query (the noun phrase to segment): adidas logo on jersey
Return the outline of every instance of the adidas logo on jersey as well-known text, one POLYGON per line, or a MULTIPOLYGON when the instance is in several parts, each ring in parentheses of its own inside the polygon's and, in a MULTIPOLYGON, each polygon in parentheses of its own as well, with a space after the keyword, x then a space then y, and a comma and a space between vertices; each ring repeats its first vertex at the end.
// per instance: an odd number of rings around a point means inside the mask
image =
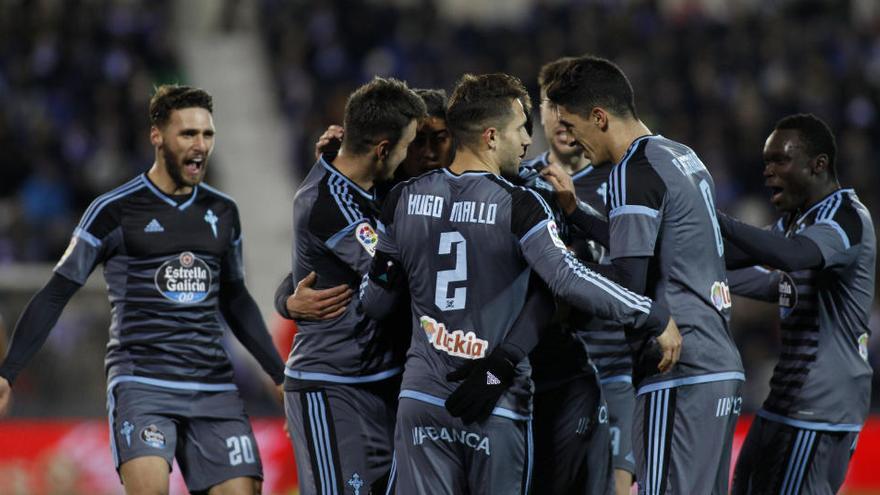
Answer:
POLYGON ((150 233, 165 232, 163 227, 154 217, 144 229, 144 232, 150 233))
POLYGON ((501 383, 500 379, 497 378, 494 374, 489 371, 486 372, 487 378, 487 385, 500 385, 501 383))

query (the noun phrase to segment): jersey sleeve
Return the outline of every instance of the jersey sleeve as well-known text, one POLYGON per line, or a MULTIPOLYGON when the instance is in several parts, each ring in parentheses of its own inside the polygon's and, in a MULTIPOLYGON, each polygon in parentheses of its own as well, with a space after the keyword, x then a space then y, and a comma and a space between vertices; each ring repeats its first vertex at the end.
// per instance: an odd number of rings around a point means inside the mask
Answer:
POLYGON ((513 207, 511 226, 513 234, 518 238, 524 258, 532 268, 548 285, 553 293, 587 313, 604 319, 616 321, 632 327, 649 329, 653 333, 659 333, 665 326, 668 314, 664 316, 662 308, 655 307, 650 299, 634 293, 582 265, 560 239, 555 222, 546 203, 531 191, 519 189, 512 191, 513 207))
MULTIPOLYGON (((862 223, 857 211, 851 207, 840 207, 838 211, 823 218, 819 218, 814 224, 805 228, 800 234, 812 240, 818 247, 822 255, 824 267, 831 268, 847 266, 857 258, 862 235, 862 223)), ((818 215, 822 217, 822 212, 818 215)))
POLYGON ((665 183, 647 160, 640 160, 630 163, 626 162, 615 167, 609 176, 609 212, 610 258, 649 256, 653 255, 663 215, 663 204, 667 190, 665 183))
POLYGON ((726 271, 731 292, 739 296, 747 297, 753 299, 768 302, 778 302, 779 292, 778 288, 782 272, 775 270, 768 270, 759 266, 750 267, 726 271))
POLYGON ((401 195, 402 185, 398 185, 389 194, 384 203, 377 226, 379 233, 379 237, 377 246, 368 275, 363 277, 359 292, 359 297, 367 315, 375 319, 384 319, 389 315, 399 297, 405 282, 396 242, 394 218, 398 202, 401 195))
POLYGON ((379 238, 373 225, 354 203, 333 199, 330 193, 322 192, 318 197, 316 204, 312 207, 309 220, 309 231, 317 237, 319 241, 337 257, 354 271, 362 275, 367 273, 376 250, 379 238))
POLYGON ((80 285, 84 284, 96 266, 107 259, 118 247, 121 240, 121 233, 118 207, 116 203, 109 202, 103 197, 99 197, 86 210, 71 237, 69 245, 54 269, 54 273, 64 277, 80 285))
POLYGON ((232 219, 233 227, 230 236, 230 243, 222 261, 221 272, 221 277, 223 281, 231 282, 232 281, 243 280, 245 276, 245 272, 243 258, 243 236, 238 209, 233 202, 232 207, 232 219))

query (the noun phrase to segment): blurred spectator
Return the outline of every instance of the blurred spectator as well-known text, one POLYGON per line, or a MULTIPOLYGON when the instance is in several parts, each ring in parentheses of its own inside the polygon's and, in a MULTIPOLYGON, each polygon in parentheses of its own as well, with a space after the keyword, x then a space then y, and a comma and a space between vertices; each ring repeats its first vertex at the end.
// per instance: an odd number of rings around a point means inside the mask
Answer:
POLYGON ((0 1, 0 150, 0 262, 23 261, 54 261, 59 257, 82 210, 97 195, 150 165, 153 151, 142 143, 147 141, 148 127, 145 111, 152 84, 179 79, 170 33, 170 2, 166 0, 94 1, 0 1))

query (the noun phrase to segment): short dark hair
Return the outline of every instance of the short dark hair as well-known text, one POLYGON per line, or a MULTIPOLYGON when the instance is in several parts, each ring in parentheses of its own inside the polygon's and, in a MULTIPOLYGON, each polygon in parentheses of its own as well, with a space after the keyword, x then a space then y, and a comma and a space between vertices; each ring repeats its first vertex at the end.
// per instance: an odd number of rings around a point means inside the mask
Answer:
POLYGON ((618 116, 637 118, 633 89, 625 74, 617 65, 607 59, 586 55, 563 62, 563 66, 555 68, 552 80, 545 81, 548 98, 555 104, 563 106, 570 111, 582 116, 587 116, 594 107, 601 107, 618 116))
POLYGON ((493 126, 499 127, 512 116, 511 101, 517 99, 525 104, 530 99, 527 90, 519 79, 507 74, 495 73, 480 75, 465 74, 456 85, 449 102, 447 113, 447 123, 457 143, 470 144, 476 142, 476 136, 488 127, 493 126))
POLYGON ((539 71, 538 78, 538 85, 541 90, 546 93, 547 85, 558 77, 559 73, 563 71, 575 58, 573 57, 563 57, 543 65, 539 71))
POLYGON ((149 116, 151 126, 162 127, 167 124, 173 111, 181 109, 197 107, 205 109, 213 114, 213 97, 203 89, 173 84, 165 84, 156 88, 149 105, 149 116))
POLYGON ((797 131, 807 154, 812 158, 824 153, 828 156, 829 168, 833 178, 837 178, 836 163, 836 156, 837 148, 835 138, 830 128, 822 119, 811 113, 802 113, 785 116, 776 123, 774 130, 793 130, 797 131))
POLYGON ((445 90, 441 89, 414 89, 413 91, 423 100, 426 106, 426 110, 427 116, 439 118, 445 120, 446 118, 446 109, 448 102, 448 98, 445 90))
POLYGON ((393 78, 374 77, 371 81, 361 86, 350 95, 345 106, 343 146, 355 154, 363 154, 380 141, 386 139, 394 146, 401 137, 404 128, 414 119, 420 119, 426 115, 425 102, 401 81, 393 78))

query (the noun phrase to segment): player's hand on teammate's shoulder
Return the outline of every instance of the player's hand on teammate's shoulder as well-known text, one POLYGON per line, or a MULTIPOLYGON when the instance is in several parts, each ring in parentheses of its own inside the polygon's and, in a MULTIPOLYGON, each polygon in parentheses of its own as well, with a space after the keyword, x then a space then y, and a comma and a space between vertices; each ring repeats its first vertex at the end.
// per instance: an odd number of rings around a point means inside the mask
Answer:
POLYGON ((317 276, 315 272, 311 272, 297 284, 295 291, 286 301, 287 310, 294 320, 309 320, 313 321, 334 319, 343 314, 347 306, 351 302, 353 291, 348 285, 344 284, 325 289, 313 289, 317 276))
POLYGON ((11 402, 11 386, 7 379, 3 377, 0 377, 0 417, 4 416, 8 413, 11 402))
POLYGON ((320 158, 322 154, 332 155, 335 156, 338 152, 341 146, 344 131, 343 127, 336 125, 330 125, 320 137, 316 143, 315 150, 316 159, 320 158))
POLYGON ((658 366, 658 370, 664 373, 670 370, 679 360, 681 351, 682 339, 677 325, 672 317, 670 317, 666 327, 662 333, 656 337, 656 341, 659 346, 662 353, 662 358, 658 366))
POLYGON ((570 175, 563 170, 558 164, 550 163, 540 171, 542 177, 552 185, 556 193, 556 198, 559 205, 567 214, 573 213, 577 207, 578 202, 573 181, 570 175))

